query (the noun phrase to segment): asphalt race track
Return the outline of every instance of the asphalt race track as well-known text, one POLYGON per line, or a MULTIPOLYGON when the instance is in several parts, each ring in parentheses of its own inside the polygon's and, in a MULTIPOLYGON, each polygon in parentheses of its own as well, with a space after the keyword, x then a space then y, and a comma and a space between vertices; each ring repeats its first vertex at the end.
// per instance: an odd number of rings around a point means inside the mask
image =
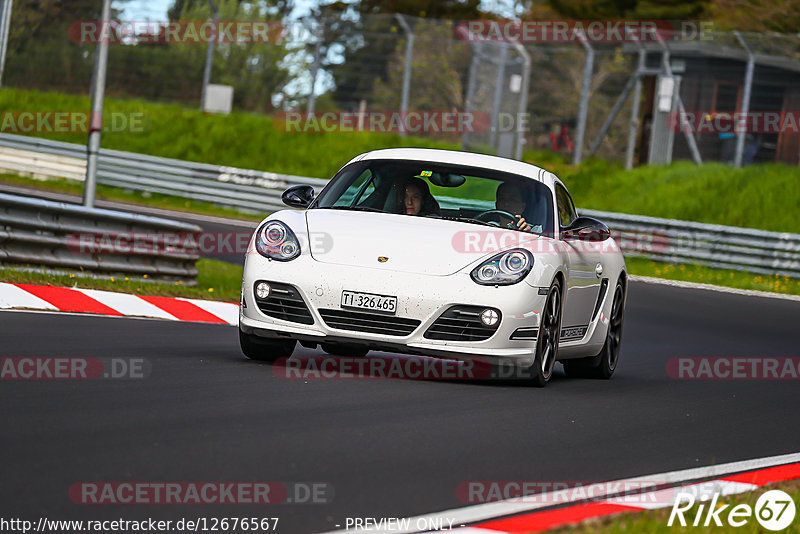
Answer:
MULTIPOLYGON (((559 374, 545 390, 513 384, 389 379, 308 380, 276 378, 271 365, 248 361, 239 352, 236 327, 26 312, 0 312, 0 357, 71 356, 109 358, 145 358, 151 366, 149 377, 125 380, 0 380, 0 411, 0 516, 31 519, 178 519, 182 517, 280 517, 278 533, 307 533, 334 529, 349 517, 400 517, 464 506, 455 493, 459 483, 472 480, 578 481, 608 480, 798 451, 800 432, 796 412, 800 389, 796 380, 675 380, 665 372, 668 359, 679 356, 798 357, 799 302, 633 282, 629 294, 620 367, 611 381, 571 380, 559 374), (67 496, 71 484, 83 481, 266 481, 327 483, 334 497, 328 504, 232 505, 78 505, 67 496)), ((316 353, 298 346, 295 355, 316 353)))

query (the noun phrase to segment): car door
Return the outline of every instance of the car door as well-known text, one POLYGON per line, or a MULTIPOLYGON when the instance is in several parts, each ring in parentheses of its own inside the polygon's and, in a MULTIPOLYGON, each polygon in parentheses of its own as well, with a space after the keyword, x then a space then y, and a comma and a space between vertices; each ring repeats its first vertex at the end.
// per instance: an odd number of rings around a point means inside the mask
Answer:
POLYGON ((581 339, 587 330, 597 299, 600 288, 601 277, 597 276, 597 266, 600 261, 600 253, 579 240, 564 239, 563 234, 564 229, 570 226, 577 218, 577 213, 570 195, 562 184, 556 182, 555 186, 557 210, 560 229, 560 235, 564 247, 568 270, 566 297, 564 305, 562 324, 562 341, 581 339))

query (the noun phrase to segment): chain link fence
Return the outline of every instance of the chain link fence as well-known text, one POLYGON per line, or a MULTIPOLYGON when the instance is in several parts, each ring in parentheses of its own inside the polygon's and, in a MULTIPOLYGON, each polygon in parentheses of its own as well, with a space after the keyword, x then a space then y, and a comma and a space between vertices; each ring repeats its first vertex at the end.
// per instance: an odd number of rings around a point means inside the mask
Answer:
MULTIPOLYGON (((526 149, 554 151, 575 164, 591 155, 633 166, 691 159, 699 163, 717 161, 740 165, 776 161, 797 165, 800 155, 800 36, 716 33, 698 23, 669 22, 673 31, 657 39, 599 38, 571 27, 567 39, 521 39, 487 38, 487 22, 473 32, 469 21, 438 20, 388 14, 352 16, 325 10, 302 18, 292 17, 284 4, 214 0, 220 21, 272 23, 268 40, 248 37, 218 40, 212 53, 211 82, 233 87, 233 110, 254 112, 381 113, 400 116, 400 133, 435 137, 469 149, 520 158, 526 149), (413 113, 470 115, 449 128, 435 119, 414 130, 403 119, 413 113)), ((212 14, 205 2, 196 2, 175 21, 125 21, 123 0, 112 2, 116 24, 109 53, 106 93, 109 97, 177 103, 200 108, 208 40, 184 31, 193 24, 197 32, 212 14), (170 40, 164 28, 180 19, 183 30, 170 40)), ((97 36, 82 33, 80 23, 99 19, 100 1, 72 0, 67 10, 37 15, 33 0, 15 0, 2 86, 89 95, 97 36)), ((381 130, 382 126, 369 121, 358 127, 381 130)), ((595 21, 610 28, 613 21, 595 21)), ((511 23, 499 21, 501 29, 511 23)))

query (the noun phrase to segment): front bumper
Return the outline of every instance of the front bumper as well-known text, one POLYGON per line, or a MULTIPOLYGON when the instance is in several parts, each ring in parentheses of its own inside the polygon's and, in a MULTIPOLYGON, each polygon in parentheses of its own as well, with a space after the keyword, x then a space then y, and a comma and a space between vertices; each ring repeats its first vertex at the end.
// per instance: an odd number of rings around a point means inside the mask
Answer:
POLYGON ((250 255, 246 262, 243 281, 243 305, 240 312, 240 328, 245 333, 262 336, 295 339, 307 344, 336 342, 364 345, 376 350, 452 358, 467 358, 477 356, 515 361, 520 365, 528 365, 533 362, 536 339, 509 339, 519 328, 538 329, 540 315, 546 296, 539 294, 538 288, 522 282, 509 286, 481 286, 474 283, 466 271, 444 276, 437 276, 322 263, 306 256, 284 263, 250 255), (421 321, 409 335, 399 336, 364 332, 331 327, 322 317, 319 310, 341 310, 341 295, 343 290, 398 296, 397 316, 421 321), (440 315, 453 305, 486 306, 501 311, 501 322, 494 334, 484 341, 451 341, 425 338, 424 334, 440 315), (313 324, 303 324, 271 317, 262 312, 256 304, 253 285, 260 280, 293 285, 303 298, 313 319, 313 324))

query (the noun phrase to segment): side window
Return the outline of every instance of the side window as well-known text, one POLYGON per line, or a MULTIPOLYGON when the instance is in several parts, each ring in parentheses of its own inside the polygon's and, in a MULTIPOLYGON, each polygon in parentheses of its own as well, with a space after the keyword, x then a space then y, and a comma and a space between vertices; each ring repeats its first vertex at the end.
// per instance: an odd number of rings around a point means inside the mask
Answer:
POLYGON ((571 198, 565 188, 559 184, 556 184, 556 200, 560 226, 565 227, 570 225, 577 218, 577 214, 571 198))
POLYGON ((360 199, 364 198, 365 190, 371 191, 374 187, 371 182, 372 173, 368 168, 355 179, 341 196, 334 204, 336 206, 352 206, 360 199))

